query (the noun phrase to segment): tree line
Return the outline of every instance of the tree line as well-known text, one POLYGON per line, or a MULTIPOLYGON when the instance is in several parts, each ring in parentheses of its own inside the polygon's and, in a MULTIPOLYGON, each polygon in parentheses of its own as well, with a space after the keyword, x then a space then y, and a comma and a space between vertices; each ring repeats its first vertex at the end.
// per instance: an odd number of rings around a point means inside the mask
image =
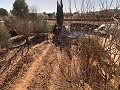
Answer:
MULTIPOLYGON (((14 4, 13 2, 13 7, 11 11, 10 9, 10 13, 14 16, 18 17, 19 18, 26 18, 30 15, 29 12, 30 11, 26 2, 24 1, 26 0, 15 0, 14 4)), ((8 16, 8 11, 6 9, 2 8, 0 8, 0 15, 1 17, 6 16, 8 16)))

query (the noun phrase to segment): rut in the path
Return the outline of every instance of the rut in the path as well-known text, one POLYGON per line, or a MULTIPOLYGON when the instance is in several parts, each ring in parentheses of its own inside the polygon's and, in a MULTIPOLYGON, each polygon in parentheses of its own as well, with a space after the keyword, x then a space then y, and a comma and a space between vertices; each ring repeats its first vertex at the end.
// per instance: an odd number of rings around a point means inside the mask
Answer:
POLYGON ((28 85, 29 87, 30 82, 34 77, 34 76, 36 69, 38 69, 39 66, 42 60, 46 55, 49 50, 50 50, 51 46, 52 45, 48 44, 45 49, 44 48, 42 55, 41 53, 40 57, 38 57, 28 70, 25 74, 25 75, 19 82, 21 83, 16 84, 14 90, 27 90, 28 85))

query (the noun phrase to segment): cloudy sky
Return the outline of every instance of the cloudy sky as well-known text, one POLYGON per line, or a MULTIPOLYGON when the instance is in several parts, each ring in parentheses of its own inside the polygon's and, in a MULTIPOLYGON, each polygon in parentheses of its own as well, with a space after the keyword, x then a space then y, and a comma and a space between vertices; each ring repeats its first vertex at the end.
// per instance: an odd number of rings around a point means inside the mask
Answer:
MULTIPOLYGON (((38 12, 44 12, 44 11, 49 13, 50 12, 56 12, 56 4, 57 0, 26 0, 26 2, 30 8, 32 6, 33 8, 33 6, 37 8, 38 12)), ((82 1, 84 1, 84 6, 87 6, 88 3, 90 5, 85 9, 87 10, 89 9, 90 10, 92 9, 88 7, 92 7, 93 10, 93 6, 95 10, 99 10, 100 9, 102 5, 99 4, 101 3, 100 0, 70 0, 72 1, 71 8, 72 6, 72 12, 76 11, 75 5, 74 1, 76 2, 77 11, 78 9, 80 12, 82 5, 82 1), (89 2, 90 1, 92 2, 89 2)), ((0 0, 0 8, 4 8, 8 10, 8 11, 12 10, 12 7, 15 0, 0 0)), ((63 0, 64 6, 64 12, 68 12, 69 8, 69 0, 63 0)), ((120 0, 113 0, 112 4, 111 3, 111 8, 115 8, 117 4, 119 7, 120 3, 120 0)), ((112 0, 101 0, 105 7, 106 6, 110 6, 110 3, 112 0), (109 4, 104 4, 107 2, 109 4)))

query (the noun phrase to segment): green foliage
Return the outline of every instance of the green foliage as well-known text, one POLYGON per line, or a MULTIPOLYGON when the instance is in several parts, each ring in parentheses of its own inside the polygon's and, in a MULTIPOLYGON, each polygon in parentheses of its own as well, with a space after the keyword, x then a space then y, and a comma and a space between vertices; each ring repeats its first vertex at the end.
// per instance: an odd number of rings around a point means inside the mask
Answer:
POLYGON ((0 47, 5 48, 3 47, 8 47, 9 43, 8 41, 10 37, 9 31, 5 28, 4 27, 0 27, 0 47))
POLYGON ((25 1, 26 0, 15 0, 14 4, 13 5, 13 10, 11 12, 12 14, 20 18, 26 18, 28 16, 28 12, 29 12, 28 6, 25 1))
POLYGON ((8 13, 6 9, 0 8, 0 16, 8 16, 8 13))
POLYGON ((62 0, 61 1, 60 5, 57 0, 57 24, 60 26, 64 25, 63 24, 63 7, 62 0))

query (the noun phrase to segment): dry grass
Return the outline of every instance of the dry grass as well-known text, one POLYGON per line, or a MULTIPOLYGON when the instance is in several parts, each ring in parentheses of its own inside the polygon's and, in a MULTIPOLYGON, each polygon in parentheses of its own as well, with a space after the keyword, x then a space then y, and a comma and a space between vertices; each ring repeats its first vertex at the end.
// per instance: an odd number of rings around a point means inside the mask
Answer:
MULTIPOLYGON (((56 46, 51 43, 51 42, 40 45, 41 41, 47 39, 35 34, 29 39, 33 42, 29 44, 23 44, 16 48, 12 48, 10 51, 9 48, 1 58, 0 56, 0 89, 3 90, 12 89, 14 86, 14 84, 19 85, 19 80, 24 80, 23 76, 27 77, 28 74, 25 74, 25 72, 30 71, 30 66, 34 72, 30 72, 35 75, 32 76, 30 81, 28 77, 27 80, 31 82, 24 81, 28 83, 27 84, 26 88, 30 90, 84 90, 119 90, 120 88, 120 65, 119 67, 120 59, 120 51, 119 46, 117 43, 119 35, 119 30, 114 29, 113 33, 107 36, 95 34, 93 31, 89 32, 86 33, 84 37, 80 37, 74 38, 76 44, 72 45, 71 44, 71 43, 67 43, 65 42, 63 47, 56 46), (32 64, 38 60, 37 57, 41 57, 39 63, 33 64, 36 69, 32 68, 33 66, 32 64), (42 56, 42 52, 46 52, 46 53, 43 58, 42 56), (48 49, 48 44, 54 46, 48 49), (66 44, 70 44, 71 48, 66 46, 70 46, 66 44), (48 50, 47 52, 43 50, 48 50)), ((88 24, 99 25, 105 23, 120 23, 115 21, 113 22, 106 22, 84 21, 74 21, 72 22, 64 22, 65 24, 78 23, 88 24)), ((40 28, 38 23, 35 27, 37 29, 41 29, 41 30, 46 29, 46 21, 40 26, 40 28), (43 24, 44 28, 41 28, 43 24)), ((24 37, 20 37, 18 38, 12 39, 14 43, 15 42, 19 40, 20 42, 16 43, 16 45, 24 41, 24 37)), ((26 31, 24 34, 29 34, 29 32, 27 32, 28 28, 27 29, 24 25, 23 27, 26 31)), ((56 22, 54 21, 47 21, 52 25, 56 22)), ((63 42, 68 39, 62 40, 65 38, 61 38, 61 42, 63 42)), ((17 27, 14 28, 13 26, 13 29, 21 29, 17 27)), ((83 11, 83 12, 87 12, 88 11, 83 11)), ((80 27, 84 29, 86 28, 80 27)), ((87 5, 86 8, 88 8, 87 5)), ((87 9, 88 10, 89 13, 89 9, 87 9)), ((84 8, 86 7, 81 7, 84 8)), ((115 16, 111 17, 112 18, 115 16)), ((80 30, 79 28, 78 31, 80 30)))

